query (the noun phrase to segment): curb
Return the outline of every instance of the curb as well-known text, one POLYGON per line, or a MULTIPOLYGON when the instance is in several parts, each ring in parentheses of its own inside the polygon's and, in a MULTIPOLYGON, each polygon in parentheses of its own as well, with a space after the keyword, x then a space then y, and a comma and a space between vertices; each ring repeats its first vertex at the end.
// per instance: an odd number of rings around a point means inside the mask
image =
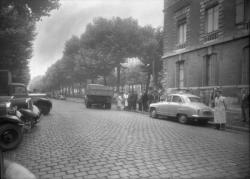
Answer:
MULTIPOLYGON (((226 129, 235 130, 237 131, 248 132, 250 133, 250 129, 245 127, 231 126, 226 126, 226 129)), ((79 100, 74 100, 74 98, 66 98, 66 101, 69 101, 79 103, 83 103, 83 99, 75 98, 79 100)), ((139 113, 144 115, 148 115, 148 112, 144 112, 136 110, 137 111, 124 111, 127 112, 132 112, 139 113)), ((215 123, 212 122, 208 122, 208 127, 214 127, 215 123)), ((233 113, 237 113, 238 112, 232 111, 229 112, 233 113)))

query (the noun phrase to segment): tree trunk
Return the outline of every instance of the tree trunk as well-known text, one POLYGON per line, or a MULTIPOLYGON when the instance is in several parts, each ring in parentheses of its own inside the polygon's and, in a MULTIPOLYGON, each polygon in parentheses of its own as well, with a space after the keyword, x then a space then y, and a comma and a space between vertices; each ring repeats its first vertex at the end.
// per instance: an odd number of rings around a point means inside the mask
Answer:
POLYGON ((151 73, 149 71, 148 74, 146 84, 146 90, 145 88, 146 93, 148 93, 149 83, 150 83, 151 73))
POLYGON ((117 92, 120 92, 120 74, 121 68, 120 64, 118 64, 117 69, 117 85, 116 83, 117 88, 117 92))

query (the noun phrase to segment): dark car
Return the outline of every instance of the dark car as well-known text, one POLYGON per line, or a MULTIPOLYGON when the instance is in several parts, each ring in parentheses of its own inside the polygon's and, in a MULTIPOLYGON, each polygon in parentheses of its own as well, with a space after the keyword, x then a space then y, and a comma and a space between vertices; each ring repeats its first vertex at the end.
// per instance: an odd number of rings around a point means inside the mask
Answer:
POLYGON ((23 127, 24 123, 21 120, 21 115, 16 109, 11 102, 12 98, 13 97, 7 96, 0 96, 0 150, 4 151, 13 149, 17 147, 21 142, 23 137, 23 127))

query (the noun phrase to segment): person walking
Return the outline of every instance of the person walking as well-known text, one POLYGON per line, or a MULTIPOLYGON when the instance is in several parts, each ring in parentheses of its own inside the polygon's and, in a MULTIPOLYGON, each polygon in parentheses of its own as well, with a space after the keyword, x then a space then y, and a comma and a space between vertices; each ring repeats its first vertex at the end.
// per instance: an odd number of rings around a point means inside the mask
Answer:
POLYGON ((247 120, 247 114, 249 114, 249 100, 250 100, 249 96, 249 92, 246 92, 244 89, 242 93, 241 103, 241 107, 243 122, 246 122, 247 120))
POLYGON ((214 122, 216 125, 216 129, 225 129, 226 119, 226 113, 227 107, 225 101, 225 97, 222 96, 222 92, 221 90, 217 90, 216 93, 215 101, 214 102, 215 106, 214 117, 214 122))
POLYGON ((140 93, 138 97, 137 104, 138 102, 138 110, 141 111, 142 111, 142 93, 140 93))

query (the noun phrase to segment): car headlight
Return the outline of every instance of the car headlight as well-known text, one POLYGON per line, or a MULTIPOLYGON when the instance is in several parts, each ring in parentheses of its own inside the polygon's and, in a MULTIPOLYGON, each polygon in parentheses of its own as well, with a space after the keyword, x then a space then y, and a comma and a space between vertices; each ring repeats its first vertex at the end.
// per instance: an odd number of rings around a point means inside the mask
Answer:
POLYGON ((8 103, 7 101, 6 106, 7 109, 11 107, 11 103, 9 101, 8 103))
POLYGON ((7 103, 6 104, 7 114, 12 115, 16 115, 17 107, 16 106, 12 106, 10 102, 9 102, 7 103))

